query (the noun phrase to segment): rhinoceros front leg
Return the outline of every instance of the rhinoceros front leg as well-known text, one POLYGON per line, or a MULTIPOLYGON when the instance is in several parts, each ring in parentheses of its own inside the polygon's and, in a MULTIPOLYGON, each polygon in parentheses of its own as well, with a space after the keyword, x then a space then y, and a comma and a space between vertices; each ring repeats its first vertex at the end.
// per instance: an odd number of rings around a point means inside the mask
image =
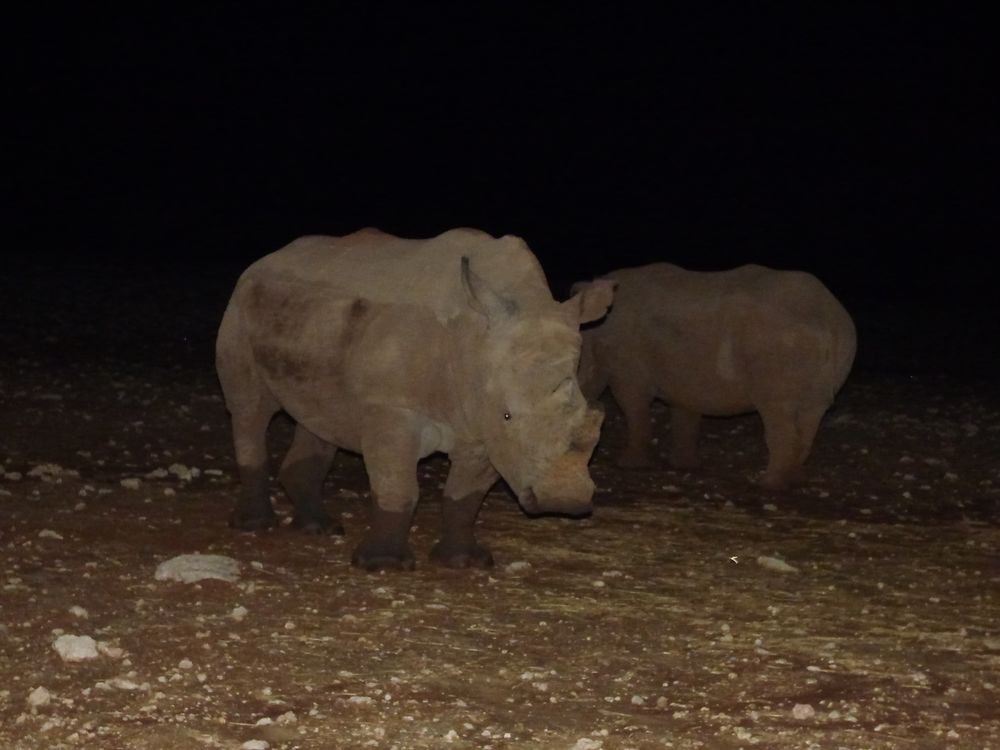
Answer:
POLYGON ((409 531, 419 492, 415 469, 420 456, 420 431, 414 420, 401 410, 389 409, 372 409, 366 415, 365 432, 362 438, 362 450, 372 492, 372 503, 369 529, 352 555, 352 565, 371 571, 386 568, 413 570, 415 566, 414 557, 408 543, 409 531))
POLYGON ((329 515, 322 507, 321 497, 323 483, 338 449, 299 424, 296 427, 292 444, 283 461, 278 478, 296 507, 292 525, 308 533, 344 534, 344 530, 339 520, 329 515))
POLYGON ((683 469, 697 468, 699 462, 697 446, 700 429, 701 414, 678 406, 671 406, 671 442, 670 463, 674 468, 683 469))
POLYGON ((649 390, 640 384, 624 381, 624 379, 613 379, 610 385, 613 397, 623 412, 627 429, 627 443, 618 460, 618 464, 624 468, 646 468, 653 465, 648 455, 652 437, 650 408, 653 398, 649 390))
POLYGON ((432 549, 430 555, 432 561, 452 568, 489 567, 493 565, 492 555, 488 549, 477 542, 474 533, 475 521, 485 496, 499 476, 486 457, 477 451, 463 452, 453 451, 451 455, 451 466, 445 486, 442 504, 442 536, 432 549))

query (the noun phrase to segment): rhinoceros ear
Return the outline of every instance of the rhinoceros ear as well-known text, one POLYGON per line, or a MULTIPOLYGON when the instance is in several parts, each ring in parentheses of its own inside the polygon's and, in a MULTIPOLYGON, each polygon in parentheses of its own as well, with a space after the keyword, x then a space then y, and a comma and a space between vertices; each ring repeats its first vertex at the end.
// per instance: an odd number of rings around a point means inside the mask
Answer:
POLYGON ((571 290, 574 296, 563 304, 566 309, 577 318, 578 323, 582 324, 600 319, 606 314, 613 301, 614 291, 618 284, 616 280, 604 279, 597 279, 591 282, 578 282, 573 285, 571 290))
POLYGON ((463 256, 461 262, 461 270, 462 282, 467 294, 469 303, 472 308, 491 319, 498 319, 512 316, 518 310, 515 302, 504 297, 495 291, 480 277, 471 271, 470 262, 468 256, 463 256))

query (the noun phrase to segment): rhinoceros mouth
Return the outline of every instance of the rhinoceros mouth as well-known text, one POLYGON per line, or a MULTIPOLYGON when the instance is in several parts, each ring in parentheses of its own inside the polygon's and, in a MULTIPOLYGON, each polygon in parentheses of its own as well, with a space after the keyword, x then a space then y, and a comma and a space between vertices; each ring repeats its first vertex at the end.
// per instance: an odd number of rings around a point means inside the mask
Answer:
POLYGON ((523 511, 529 515, 556 514, 574 517, 581 517, 590 514, 593 510, 589 494, 584 501, 566 497, 538 498, 533 488, 529 488, 518 494, 518 500, 523 511))

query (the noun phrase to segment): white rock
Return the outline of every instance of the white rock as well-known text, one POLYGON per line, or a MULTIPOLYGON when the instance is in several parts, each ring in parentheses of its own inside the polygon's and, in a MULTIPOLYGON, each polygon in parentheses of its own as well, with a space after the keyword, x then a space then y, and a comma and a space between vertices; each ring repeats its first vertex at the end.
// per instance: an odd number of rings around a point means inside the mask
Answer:
POLYGON ((348 700, 349 703, 356 705, 370 705, 373 703, 373 699, 368 696, 351 696, 348 700))
POLYGON ((49 529, 42 529, 38 534, 39 538, 47 539, 62 540, 63 536, 57 532, 53 530, 49 529))
POLYGON ((89 615, 86 609, 78 605, 74 605, 67 610, 75 617, 82 619, 87 619, 89 615))
POLYGON ((109 658, 116 659, 121 659, 124 655, 124 650, 121 648, 116 646, 112 646, 102 641, 103 642, 98 642, 97 647, 99 653, 109 658))
POLYGON ((29 694, 27 700, 28 705, 34 709, 49 705, 52 698, 51 694, 45 687, 39 686, 32 690, 29 694))
POLYGON ((240 605, 235 607, 230 613, 230 617, 237 621, 241 621, 245 618, 249 611, 244 607, 240 605))
POLYGON ((187 583, 195 582, 205 579, 216 579, 231 582, 238 581, 240 574, 240 563, 232 558, 220 555, 188 554, 175 557, 161 563, 157 568, 155 574, 155 579, 161 581, 172 580, 187 583))
POLYGON ((140 685, 129 679, 120 677, 116 677, 107 681, 107 684, 111 687, 121 690, 128 691, 133 691, 141 689, 140 685))
POLYGON ((241 745, 242 750, 269 750, 270 746, 269 743, 263 740, 248 740, 241 745))
POLYGON ((798 720, 805 720, 813 718, 815 715, 815 709, 809 704, 795 704, 792 711, 793 717, 798 720))
POLYGON ((443 740, 449 743, 453 742, 460 737, 454 729, 450 729, 448 732, 443 735, 443 740))
POLYGON ((200 474, 200 470, 193 467, 190 468, 180 463, 175 463, 170 466, 167 471, 183 481, 188 481, 199 476, 200 474))
POLYGON ((292 711, 288 711, 275 718, 275 722, 276 724, 285 726, 297 723, 297 715, 292 711))
POLYGON ((125 478, 120 481, 120 485, 125 488, 132 490, 136 490, 140 489, 141 485, 141 480, 138 478, 125 478))
POLYGON ((58 637, 52 647, 57 651, 62 659, 67 662, 75 662, 93 659, 98 657, 97 644, 91 636, 78 636, 65 634, 58 637))
POLYGON ((514 574, 529 571, 532 567, 531 563, 526 561, 516 561, 508 564, 505 568, 506 572, 514 574))
POLYGON ((757 564, 766 569, 776 572, 798 572, 798 569, 777 558, 765 556, 758 556, 756 559, 757 564))
POLYGON ((594 740, 590 738, 579 738, 572 747, 572 750, 598 750, 603 746, 603 742, 598 740, 594 740))
POLYGON ((27 472, 28 476, 39 478, 50 477, 57 477, 63 473, 63 468, 56 464, 47 463, 35 466, 27 472))

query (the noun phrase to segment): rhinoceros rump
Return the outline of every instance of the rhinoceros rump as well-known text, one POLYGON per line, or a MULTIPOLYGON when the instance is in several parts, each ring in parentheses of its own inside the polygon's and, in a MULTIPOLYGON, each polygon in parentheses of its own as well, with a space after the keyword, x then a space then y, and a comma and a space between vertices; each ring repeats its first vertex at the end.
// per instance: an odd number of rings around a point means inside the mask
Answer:
POLYGON ((367 568, 414 566, 407 539, 418 492, 416 463, 435 451, 448 453, 451 465, 444 491, 443 532, 431 558, 454 567, 491 564, 490 552, 476 542, 472 527, 485 494, 500 476, 506 480, 527 512, 587 513, 594 489, 586 467, 599 435, 602 413, 588 406, 575 380, 580 350, 579 324, 602 317, 611 301, 612 285, 603 281, 561 305, 553 299, 539 263, 522 240, 509 236, 498 239, 477 230, 459 229, 425 240, 406 240, 368 229, 345 237, 304 237, 251 265, 240 277, 220 326, 217 341, 217 369, 231 418, 242 490, 230 523, 247 530, 273 525, 276 519, 268 497, 265 433, 272 416, 282 408, 298 423, 278 476, 294 504, 294 525, 309 531, 343 533, 340 524, 320 507, 321 486, 338 448, 362 453, 373 495, 372 525, 354 553, 354 563, 367 568))
MULTIPOLYGON (((850 316, 823 284, 810 274, 749 265, 722 272, 692 272, 664 263, 612 272, 603 278, 617 281, 613 307, 603 323, 585 332, 580 371, 580 384, 587 398, 596 398, 608 385, 627 422, 628 440, 619 462, 625 466, 647 466, 651 433, 649 407, 655 397, 671 405, 671 463, 680 469, 697 465, 697 441, 701 415, 728 416, 757 410, 762 418, 769 458, 761 483, 767 488, 780 489, 796 478, 809 453, 820 421, 849 373, 856 351, 856 332, 850 316)), ((573 287, 578 291, 588 288, 584 282, 573 287)))

